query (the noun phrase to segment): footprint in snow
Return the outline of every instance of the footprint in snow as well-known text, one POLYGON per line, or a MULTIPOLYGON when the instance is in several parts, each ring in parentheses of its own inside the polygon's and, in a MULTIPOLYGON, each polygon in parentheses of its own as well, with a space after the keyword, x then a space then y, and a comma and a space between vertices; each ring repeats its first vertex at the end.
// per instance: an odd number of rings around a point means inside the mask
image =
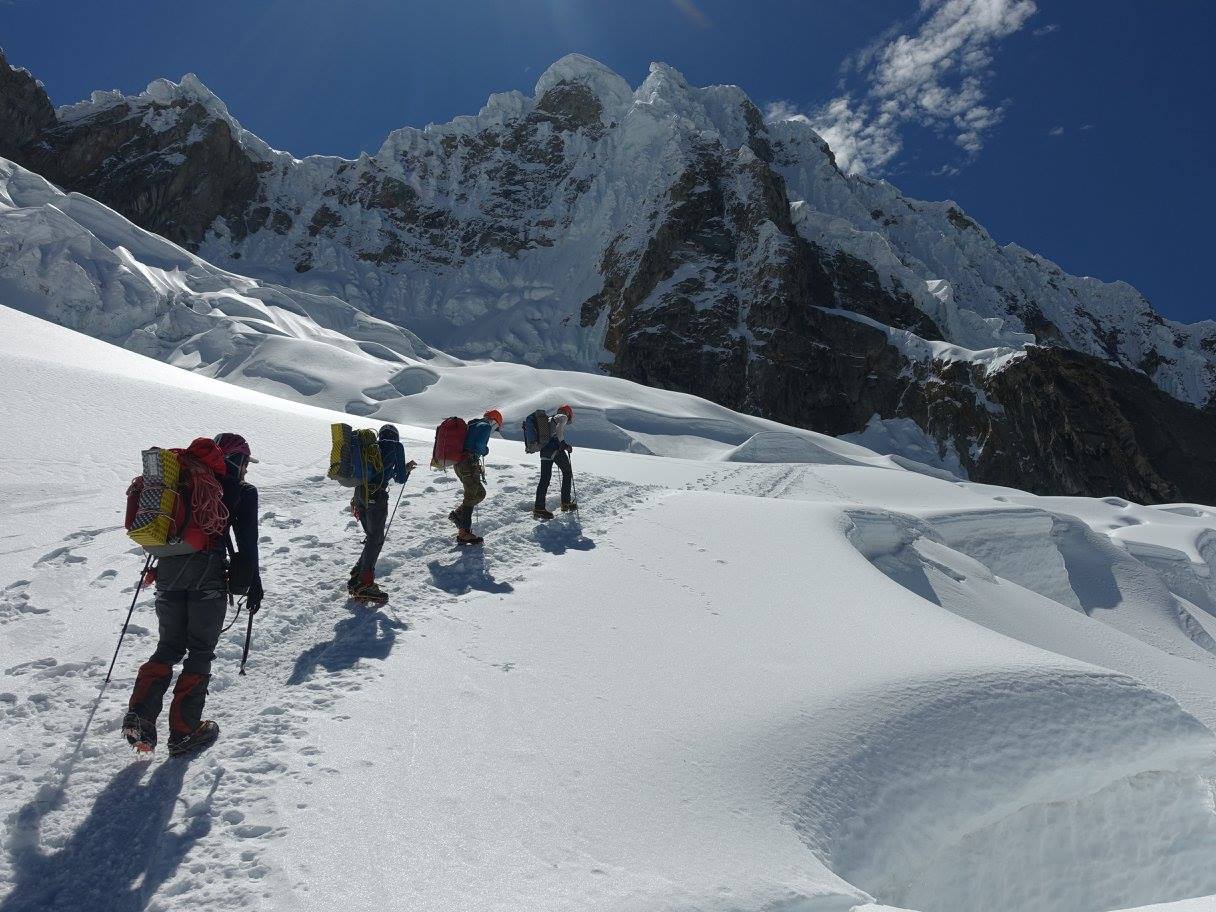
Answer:
POLYGON ((300 518, 292 516, 282 516, 272 511, 268 511, 262 514, 260 522, 265 525, 280 529, 285 529, 297 527, 303 522, 300 518))
POLYGON ((57 660, 53 657, 45 657, 16 665, 5 670, 5 674, 16 676, 38 671, 52 667, 58 664, 57 660))
POLYGON ((114 581, 117 576, 117 571, 112 569, 104 571, 89 584, 93 588, 104 588, 108 586, 114 581))
POLYGON ((70 547, 65 546, 53 550, 44 555, 35 562, 35 566, 52 563, 66 565, 86 562, 86 558, 73 554, 70 547))
POLYGON ((31 603, 29 594, 25 588, 30 581, 19 580, 0 591, 0 624, 15 620, 23 615, 34 614, 46 614, 50 609, 40 607, 31 603))
POLYGON ((95 663, 91 662, 69 662, 65 663, 56 663, 39 669, 34 672, 35 677, 42 679, 64 677, 74 677, 87 674, 89 670, 95 663))
POLYGON ((79 540, 86 543, 93 540, 98 535, 117 530, 122 527, 115 526, 103 528, 79 530, 66 536, 63 541, 74 541, 79 540))

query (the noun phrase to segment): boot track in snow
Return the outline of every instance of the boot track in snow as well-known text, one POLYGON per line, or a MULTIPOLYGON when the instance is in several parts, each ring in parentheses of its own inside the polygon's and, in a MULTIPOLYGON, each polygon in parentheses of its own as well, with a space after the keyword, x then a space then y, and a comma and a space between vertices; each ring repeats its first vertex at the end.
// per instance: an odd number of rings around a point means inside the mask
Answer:
MULTIPOLYGON (((201 751, 167 761, 167 708, 159 720, 160 743, 153 752, 134 760, 120 730, 133 673, 154 646, 156 624, 151 595, 142 594, 111 683, 98 693, 109 655, 70 664, 49 657, 8 669, 6 674, 38 680, 38 697, 16 705, 0 693, 0 722, 9 734, 0 753, 8 789, 31 796, 7 821, 0 877, 10 888, 0 899, 0 911, 140 907, 155 895, 173 896, 174 907, 239 908, 308 887, 269 865, 264 848, 284 835, 272 802, 275 782, 287 777, 307 782, 336 776, 310 744, 313 728, 341 720, 341 700, 379 672, 376 666, 432 615, 453 613, 458 597, 473 591, 507 591, 538 562, 556 559, 580 537, 597 536, 626 510, 646 504, 645 489, 615 481, 586 479, 586 493, 599 507, 596 526, 571 531, 563 542, 539 537, 515 498, 530 484, 531 466, 491 467, 490 495, 478 511, 478 530, 491 537, 494 548, 463 550, 453 561, 447 507, 455 487, 419 473, 406 489, 400 518, 380 557, 379 575, 393 587, 394 608, 349 600, 342 579, 361 538, 354 521, 335 515, 341 495, 327 479, 316 475, 296 484, 261 486, 261 546, 268 597, 254 624, 254 643, 244 680, 237 677, 245 630, 224 634, 217 648, 207 712, 219 721, 225 735, 201 751), (49 766, 42 757, 55 742, 66 747, 49 766), (130 896, 130 883, 139 879, 138 897, 130 896)), ((133 575, 135 556, 120 527, 73 534, 53 557, 55 586, 35 588, 36 599, 78 606, 76 617, 117 630, 133 590, 113 585, 133 575)))

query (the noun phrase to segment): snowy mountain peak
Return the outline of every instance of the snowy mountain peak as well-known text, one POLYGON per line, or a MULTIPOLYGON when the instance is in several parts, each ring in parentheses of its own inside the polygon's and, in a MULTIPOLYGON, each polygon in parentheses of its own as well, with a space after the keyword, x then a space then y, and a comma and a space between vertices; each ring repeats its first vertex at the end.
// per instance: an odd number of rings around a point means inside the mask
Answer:
POLYGON ((544 71, 535 84, 533 101, 539 104, 551 90, 562 84, 575 84, 587 87, 601 103, 608 115, 618 115, 632 103, 634 93, 627 81, 608 67, 598 61, 580 54, 572 53, 561 58, 544 71))
POLYGON ((697 87, 690 84, 681 72, 662 62, 653 62, 650 67, 649 74, 635 94, 636 103, 655 117, 680 119, 699 132, 715 136, 725 149, 732 150, 742 147, 764 132, 763 117, 740 87, 732 85, 697 87))
POLYGON ((652 104, 659 98, 665 98, 670 101, 691 105, 695 103, 692 99, 693 88, 679 71, 667 64, 660 62, 651 62, 646 79, 637 90, 635 98, 644 103, 652 104))
POLYGON ((201 81, 195 73, 187 73, 179 83, 163 78, 152 81, 138 99, 146 99, 151 103, 166 106, 181 102, 196 102, 202 104, 211 115, 236 123, 225 103, 201 81))
POLYGON ((143 112, 145 124, 158 134, 167 131, 180 121, 183 109, 196 104, 203 108, 205 118, 224 122, 241 146, 257 161, 269 162, 285 155, 274 150, 259 137, 242 127, 219 96, 208 88, 195 73, 186 73, 178 83, 164 77, 153 80, 141 94, 129 96, 117 90, 94 91, 88 100, 62 106, 55 110, 60 123, 83 122, 122 106, 134 113, 143 112))

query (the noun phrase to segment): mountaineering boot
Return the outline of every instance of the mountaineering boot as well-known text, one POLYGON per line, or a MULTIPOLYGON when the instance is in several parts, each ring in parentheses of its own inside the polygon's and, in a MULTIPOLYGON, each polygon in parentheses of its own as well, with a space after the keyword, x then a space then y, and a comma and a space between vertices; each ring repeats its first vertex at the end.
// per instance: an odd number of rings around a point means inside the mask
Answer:
POLYGON ((458 545, 476 545, 483 543, 483 537, 476 535, 469 530, 462 529, 457 533, 456 540, 458 545))
POLYGON ((388 596, 374 581, 374 576, 372 570, 363 570, 356 582, 352 576, 353 585, 349 593, 353 598, 372 603, 382 604, 387 601, 388 596))
POLYGON ((578 511, 578 507, 577 503, 573 502, 566 503, 562 503, 560 508, 562 512, 578 511))
POLYGON ((549 520, 554 518, 554 514, 543 507, 537 507, 533 509, 532 514, 535 519, 542 520, 549 520))
POLYGON ((171 734, 168 743, 168 751, 170 756, 179 756, 209 746, 219 737, 219 726, 213 721, 207 720, 202 722, 189 735, 171 734))
POLYGON ((389 595, 374 582, 359 583, 351 592, 353 598, 367 602, 381 604, 386 603, 389 595))
POLYGON ((154 750, 157 738, 156 724, 147 720, 130 710, 125 716, 122 725, 122 733, 135 751, 141 753, 148 753, 154 750))

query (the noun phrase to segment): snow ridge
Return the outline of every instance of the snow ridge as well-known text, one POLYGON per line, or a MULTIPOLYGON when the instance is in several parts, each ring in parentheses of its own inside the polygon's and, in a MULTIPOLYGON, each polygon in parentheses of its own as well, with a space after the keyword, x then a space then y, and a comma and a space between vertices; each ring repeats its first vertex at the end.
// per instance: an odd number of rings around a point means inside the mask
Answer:
POLYGON ((162 77, 151 82, 143 92, 130 97, 117 90, 95 90, 88 100, 61 106, 55 110, 60 122, 69 123, 88 119, 120 107, 129 108, 134 116, 142 113, 144 122, 157 132, 163 132, 175 122, 174 108, 178 110, 192 104, 200 104, 210 117, 227 123, 240 144, 254 159, 268 163, 291 157, 285 153, 274 150, 259 137, 243 128, 239 122, 229 111, 225 103, 193 73, 187 73, 178 83, 162 77))

